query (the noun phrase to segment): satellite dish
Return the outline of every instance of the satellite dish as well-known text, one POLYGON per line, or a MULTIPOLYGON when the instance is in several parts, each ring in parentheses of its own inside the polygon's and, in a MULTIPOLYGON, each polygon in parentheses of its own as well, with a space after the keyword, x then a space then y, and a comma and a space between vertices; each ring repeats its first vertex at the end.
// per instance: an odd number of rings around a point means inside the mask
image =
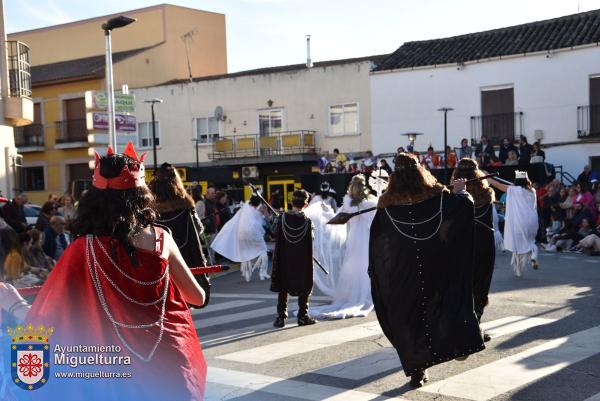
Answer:
POLYGON ((221 120, 224 114, 224 111, 222 106, 217 106, 215 109, 214 114, 214 118, 218 120, 221 120))

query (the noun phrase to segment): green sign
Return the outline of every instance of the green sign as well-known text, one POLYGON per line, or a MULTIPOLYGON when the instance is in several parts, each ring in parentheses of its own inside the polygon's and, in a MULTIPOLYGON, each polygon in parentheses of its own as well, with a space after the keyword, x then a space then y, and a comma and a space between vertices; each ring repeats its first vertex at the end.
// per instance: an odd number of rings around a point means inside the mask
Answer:
MULTIPOLYGON (((115 93, 115 112, 134 112, 135 108, 135 97, 131 94, 127 94, 115 93)), ((105 92, 94 92, 92 100, 93 100, 93 109, 106 110, 108 106, 108 99, 105 92)))

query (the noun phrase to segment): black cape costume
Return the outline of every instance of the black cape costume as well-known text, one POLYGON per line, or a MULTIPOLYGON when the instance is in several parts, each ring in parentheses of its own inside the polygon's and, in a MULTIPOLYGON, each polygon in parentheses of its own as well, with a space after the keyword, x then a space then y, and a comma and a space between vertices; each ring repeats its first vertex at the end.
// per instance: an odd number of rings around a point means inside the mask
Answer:
POLYGON ((372 288, 372 295, 378 320, 386 336, 398 352, 406 376, 440 363, 477 352, 485 348, 473 306, 474 218, 473 202, 469 196, 438 192, 422 202, 404 205, 396 203, 393 198, 387 208, 383 208, 381 201, 370 230, 369 272, 372 288))
MULTIPOLYGON (((204 228, 194 208, 189 206, 183 201, 174 201, 172 202, 163 202, 158 205, 160 217, 157 221, 158 225, 168 229, 179 249, 183 259, 190 268, 197 267, 201 267, 206 265, 206 259, 203 253, 201 236, 203 235, 204 228)), ((209 277, 205 274, 194 276, 199 285, 205 290, 205 302, 200 308, 206 307, 210 301, 210 295, 211 285, 209 277)))
POLYGON ((312 221, 302 213, 288 212, 280 214, 274 230, 276 240, 271 277, 271 292, 286 292, 293 296, 312 293, 313 284, 313 270, 312 221))
POLYGON ((479 321, 488 302, 488 294, 490 289, 495 263, 495 241, 493 223, 493 203, 487 203, 475 208, 474 271, 473 295, 474 299, 474 309, 479 321))

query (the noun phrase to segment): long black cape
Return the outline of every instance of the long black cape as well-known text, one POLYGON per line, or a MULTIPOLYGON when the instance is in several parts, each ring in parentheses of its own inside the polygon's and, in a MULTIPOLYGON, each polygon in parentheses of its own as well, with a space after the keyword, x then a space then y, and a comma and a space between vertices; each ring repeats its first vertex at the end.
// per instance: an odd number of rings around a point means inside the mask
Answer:
POLYGON ((391 206, 386 209, 378 209, 370 230, 369 272, 372 286, 372 295, 378 319, 384 333, 398 352, 403 368, 407 376, 431 366, 485 349, 473 305, 474 219, 474 208, 471 198, 444 192, 422 202, 410 205, 391 206), (422 224, 395 224, 404 233, 416 238, 426 238, 437 231, 430 239, 422 240, 410 238, 400 233, 389 218, 388 211, 391 217, 401 222, 419 222, 432 219, 422 224), (442 216, 431 219, 440 209, 440 196, 443 196, 442 216))
POLYGON ((474 309, 478 318, 480 319, 485 307, 488 303, 488 294, 490 289, 495 263, 495 242, 493 224, 493 204, 489 203, 475 208, 475 234, 474 253, 475 251, 473 292, 474 300, 474 309))
POLYGON ((286 292, 294 296, 311 293, 313 286, 313 270, 312 223, 309 218, 302 213, 289 213, 285 212, 285 222, 291 236, 297 235, 301 232, 297 229, 307 224, 309 224, 303 238, 297 242, 295 238, 289 238, 293 243, 289 241, 285 238, 282 220, 283 214, 279 217, 275 230, 276 241, 271 278, 271 291, 276 292, 286 292))

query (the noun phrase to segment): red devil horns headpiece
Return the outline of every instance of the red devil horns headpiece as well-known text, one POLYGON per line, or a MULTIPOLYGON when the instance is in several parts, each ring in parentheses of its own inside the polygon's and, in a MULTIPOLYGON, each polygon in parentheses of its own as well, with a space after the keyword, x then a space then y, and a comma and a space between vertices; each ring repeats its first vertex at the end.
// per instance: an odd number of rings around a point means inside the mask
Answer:
MULTIPOLYGON (((129 142, 123 153, 125 155, 138 162, 140 167, 133 167, 130 169, 126 164, 123 168, 119 176, 111 178, 105 178, 100 173, 100 155, 95 151, 95 165, 92 185, 99 189, 113 189, 122 190, 131 189, 145 185, 145 175, 144 160, 146 156, 145 152, 138 158, 134 148, 132 142, 129 142)), ((109 145, 106 156, 110 156, 114 154, 113 150, 109 145)))

